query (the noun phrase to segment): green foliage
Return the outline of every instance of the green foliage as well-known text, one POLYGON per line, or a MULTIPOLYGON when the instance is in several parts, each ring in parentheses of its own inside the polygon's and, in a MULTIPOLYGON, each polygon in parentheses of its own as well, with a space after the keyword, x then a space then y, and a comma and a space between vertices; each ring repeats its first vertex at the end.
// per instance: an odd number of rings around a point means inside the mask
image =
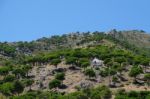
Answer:
POLYGON ((110 72, 110 75, 114 75, 118 72, 116 71, 118 70, 111 68, 107 70, 109 71, 107 72, 110 72))
POLYGON ((25 73, 26 74, 24 70, 20 68, 14 68, 13 72, 12 70, 13 75, 14 73, 16 77, 19 78, 20 76, 25 77, 25 73))
POLYGON ((24 88, 23 84, 19 81, 15 81, 14 84, 14 92, 20 94, 18 93, 22 93, 24 89, 24 88))
POLYGON ((78 58, 74 57, 67 57, 66 60, 66 64, 76 64, 76 62, 78 58))
POLYGON ((111 92, 108 87, 104 86, 100 86, 96 88, 92 90, 91 89, 91 94, 90 95, 91 99, 110 99, 111 97, 111 92))
POLYGON ((2 51, 8 56, 14 56, 14 54, 16 50, 15 46, 7 44, 8 43, 0 43, 0 53, 2 51))
POLYGON ((149 61, 150 61, 148 58, 143 58, 143 60, 141 62, 142 65, 147 66, 149 65, 149 61))
POLYGON ((18 94, 22 92, 24 89, 23 85, 21 85, 23 84, 18 81, 14 81, 16 82, 6 82, 1 85, 0 86, 0 92, 2 92, 4 94, 8 95, 12 95, 14 93, 18 93, 18 94))
POLYGON ((132 67, 129 73, 129 76, 134 77, 135 77, 139 74, 143 72, 142 68, 138 66, 132 66, 132 67))
POLYGON ((55 79, 62 80, 66 79, 65 78, 65 73, 58 73, 55 75, 55 79))
MULTIPOLYGON (((45 65, 50 63, 56 66, 61 62, 61 60, 65 59, 66 63, 70 65, 75 65, 85 69, 84 74, 90 77, 95 77, 95 73, 93 69, 86 69, 90 64, 90 59, 96 57, 104 61, 104 63, 107 67, 104 69, 100 70, 100 75, 104 77, 109 75, 114 75, 118 72, 122 72, 124 69, 124 63, 132 65, 138 65, 132 67, 129 74, 131 77, 135 77, 139 74, 143 72, 142 68, 138 67, 140 65, 149 66, 150 56, 149 52, 150 50, 146 48, 139 48, 131 44, 123 38, 122 40, 118 39, 116 35, 102 33, 97 31, 92 33, 89 32, 80 34, 80 33, 58 36, 53 36, 49 38, 42 38, 35 41, 30 42, 0 43, 0 55, 2 55, 0 63, 2 65, 0 68, 0 75, 5 76, 3 80, 0 84, 0 91, 5 94, 10 95, 18 93, 22 93, 24 87, 19 80, 21 79, 25 86, 30 86, 33 84, 33 80, 30 80, 28 76, 28 71, 33 68, 30 66, 38 65, 40 66, 44 64, 45 65), (85 48, 80 48, 83 44, 89 46, 85 48), (79 46, 79 48, 75 48, 73 47, 79 46), (15 74, 15 78, 11 73, 15 74), (107 44, 107 41, 112 44, 107 44)), ((94 89, 94 88, 85 91, 81 90, 77 92, 69 94, 63 95, 56 93, 33 92, 23 95, 16 97, 16 99, 29 98, 33 99, 37 98, 41 99, 45 98, 56 99, 64 99, 68 98, 73 99, 86 99, 90 97, 92 99, 105 99, 103 98, 109 99, 110 93, 111 93, 107 88, 101 87, 99 90, 99 88, 94 89), (104 89, 104 91, 100 89, 104 89)), ((55 79, 50 82, 49 85, 50 89, 59 87, 61 83, 65 78, 65 73, 60 73, 55 75, 55 79)), ((118 99, 122 97, 127 98, 131 97, 132 99, 136 98, 139 94, 138 92, 134 92, 126 93, 127 92, 117 95, 118 99)), ((119 31, 114 30, 111 32, 116 33, 121 37, 124 35, 119 31)), ((149 82, 149 77, 148 73, 145 76, 145 81, 149 82)), ((116 78, 113 77, 113 81, 117 81, 116 78)), ((141 97, 143 95, 140 93, 141 97)))
POLYGON ((133 91, 127 92, 123 91, 123 92, 118 91, 118 93, 116 95, 115 99, 150 99, 148 98, 150 94, 150 91, 133 91))
POLYGON ((61 99, 88 99, 88 98, 83 92, 77 91, 79 92, 76 92, 65 95, 61 97, 59 98, 61 99))
POLYGON ((115 76, 113 76, 112 80, 113 82, 117 82, 118 80, 119 79, 115 76))
POLYGON ((85 71, 85 75, 86 75, 90 77, 95 77, 96 75, 93 69, 86 69, 85 71))
POLYGON ((126 58, 124 57, 116 57, 114 60, 119 63, 121 64, 121 63, 126 61, 126 58))
POLYGON ((85 68, 89 66, 90 66, 90 61, 86 58, 80 58, 78 63, 81 67, 85 68))
POLYGON ((12 82, 16 79, 14 75, 7 75, 6 77, 5 75, 4 82, 12 82))
POLYGON ((147 82, 147 85, 150 86, 150 74, 146 74, 145 73, 144 78, 147 82))
POLYGON ((83 62, 82 64, 81 62, 81 67, 86 68, 86 67, 90 66, 90 62, 83 62))
POLYGON ((112 66, 111 65, 113 64, 110 64, 112 60, 109 58, 105 58, 104 63, 105 64, 112 66))
POLYGON ((55 59, 51 60, 51 65, 53 65, 57 67, 57 65, 62 61, 59 59, 55 59))
POLYGON ((31 86, 34 82, 34 80, 29 79, 25 79, 22 81, 25 86, 31 86))
POLYGON ((14 96, 9 99, 59 99, 59 97, 63 96, 59 93, 53 92, 48 92, 34 91, 30 91, 32 92, 27 92, 26 94, 18 96, 14 96))
POLYGON ((50 80, 49 87, 50 89, 55 88, 61 85, 61 81, 59 80, 55 79, 51 81, 50 80))
POLYGON ((1 92, 6 95, 12 95, 13 92, 15 88, 14 87, 13 83, 9 82, 5 82, 7 83, 2 83, 4 84, 0 85, 0 92, 1 92))
POLYGON ((9 70, 10 72, 10 67, 3 66, 5 67, 0 67, 0 75, 4 75, 8 74, 9 70))
POLYGON ((22 68, 25 72, 27 72, 31 69, 33 68, 29 65, 23 65, 22 68))
POLYGON ((145 99, 150 99, 150 94, 148 95, 147 95, 145 99))
POLYGON ((41 91, 35 92, 29 92, 24 95, 19 96, 15 96, 11 98, 14 99, 36 99, 34 98, 39 99, 46 99, 44 98, 49 99, 111 99, 111 92, 108 87, 104 86, 98 86, 100 87, 89 89, 87 89, 83 91, 79 91, 75 92, 62 95, 63 94, 52 92, 39 92, 41 91))
POLYGON ((100 70, 100 74, 103 78, 104 77, 108 76, 108 72, 105 68, 105 70, 100 70))
POLYGON ((150 74, 145 74, 144 76, 145 80, 150 80, 150 74))
POLYGON ((79 49, 75 49, 75 51, 74 49, 72 53, 71 53, 73 57, 81 58, 86 57, 88 57, 88 52, 85 50, 79 49))

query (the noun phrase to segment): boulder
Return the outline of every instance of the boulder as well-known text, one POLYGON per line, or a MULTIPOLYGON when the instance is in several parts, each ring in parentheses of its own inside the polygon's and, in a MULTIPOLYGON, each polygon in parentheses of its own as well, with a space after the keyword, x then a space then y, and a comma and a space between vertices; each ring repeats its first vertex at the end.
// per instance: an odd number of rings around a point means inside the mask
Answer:
POLYGON ((74 66, 71 66, 67 69, 72 70, 82 70, 78 67, 74 66))
POLYGON ((58 72, 65 72, 66 70, 66 68, 59 68, 55 69, 51 72, 54 74, 58 72))
POLYGON ((85 89, 93 87, 93 83, 92 83, 89 81, 83 81, 78 85, 82 88, 80 89, 85 89))
POLYGON ((148 69, 147 70, 146 68, 145 73, 150 73, 150 68, 148 69))
POLYGON ((134 83, 137 84, 143 85, 145 83, 144 74, 140 74, 136 76, 134 83))
POLYGON ((146 82, 145 81, 137 79, 136 78, 135 82, 141 85, 142 85, 146 82))
POLYGON ((145 79, 144 78, 144 74, 140 74, 136 76, 136 79, 139 80, 144 81, 145 79))
POLYGON ((122 87, 123 85, 124 84, 113 82, 112 81, 109 85, 109 87, 114 88, 118 87, 122 87))
POLYGON ((64 84, 61 84, 59 87, 59 89, 66 89, 68 86, 64 84))
POLYGON ((111 82, 109 85, 110 88, 116 88, 116 83, 115 82, 111 82))

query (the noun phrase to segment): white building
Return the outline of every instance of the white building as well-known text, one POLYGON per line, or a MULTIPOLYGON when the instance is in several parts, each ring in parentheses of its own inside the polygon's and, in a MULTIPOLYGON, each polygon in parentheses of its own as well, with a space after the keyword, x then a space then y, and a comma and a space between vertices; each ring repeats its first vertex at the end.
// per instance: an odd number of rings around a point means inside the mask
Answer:
POLYGON ((91 63, 92 66, 94 67, 98 67, 103 66, 103 61, 96 58, 94 58, 91 63))

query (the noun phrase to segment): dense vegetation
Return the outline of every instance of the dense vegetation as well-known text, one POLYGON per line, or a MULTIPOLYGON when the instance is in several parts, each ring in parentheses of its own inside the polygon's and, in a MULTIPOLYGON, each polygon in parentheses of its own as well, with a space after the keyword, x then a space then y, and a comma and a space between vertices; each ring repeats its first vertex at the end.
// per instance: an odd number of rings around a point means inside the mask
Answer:
POLYGON ((119 90, 117 94, 116 95, 115 99, 149 99, 150 97, 150 92, 146 91, 134 91, 126 92, 123 90, 119 90))
MULTIPOLYGON (((86 88, 87 89, 78 88, 77 92, 67 94, 59 92, 56 92, 58 88, 62 87, 63 83, 63 80, 65 80, 65 72, 54 73, 54 78, 49 83, 49 91, 43 91, 42 89, 38 91, 32 91, 31 86, 34 82, 33 78, 28 75, 29 71, 36 66, 48 65, 49 64, 55 66, 56 69, 59 68, 59 64, 64 61, 66 65, 70 65, 70 67, 75 67, 80 68, 85 75, 89 77, 89 81, 93 79, 97 76, 97 72, 99 72, 98 76, 99 75, 103 77, 112 77, 112 82, 118 83, 118 78, 115 76, 119 73, 122 74, 122 72, 127 72, 130 77, 134 79, 131 83, 135 84, 136 78, 139 74, 144 74, 144 80, 145 80, 144 84, 148 86, 150 85, 150 74, 145 71, 148 66, 149 68, 149 64, 150 58, 149 49, 146 48, 142 49, 134 45, 129 44, 128 41, 116 39, 115 37, 110 34, 106 34, 102 32, 97 32, 89 33, 91 32, 83 33, 77 33, 59 36, 53 36, 50 38, 41 38, 36 41, 28 42, 0 43, 0 73, 1 77, 0 84, 0 92, 4 95, 12 99, 36 99, 34 98, 41 99, 109 99, 112 97, 112 93, 108 86, 99 86, 95 88, 94 87, 86 88), (95 69, 91 68, 90 64, 91 59, 95 58, 95 57, 104 61, 105 67, 106 68, 100 69, 99 68, 95 69), (30 87, 30 91, 29 89, 28 92, 24 92, 26 87, 30 87)), ((127 92, 120 90, 114 94, 116 95, 115 99, 150 99, 150 92, 148 91, 134 92, 136 91, 127 92)))

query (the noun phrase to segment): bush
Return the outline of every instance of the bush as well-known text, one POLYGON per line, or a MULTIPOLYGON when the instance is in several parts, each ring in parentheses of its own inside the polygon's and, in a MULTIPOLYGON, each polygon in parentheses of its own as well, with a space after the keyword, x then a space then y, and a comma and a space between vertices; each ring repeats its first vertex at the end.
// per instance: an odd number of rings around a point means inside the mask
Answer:
POLYGON ((117 82, 118 80, 119 79, 115 76, 113 76, 112 80, 113 82, 117 82))
POLYGON ((91 89, 90 98, 93 99, 111 99, 111 92, 108 87, 104 86, 98 86, 98 87, 92 90, 91 89))
POLYGON ((86 75, 90 77, 95 77, 96 75, 93 69, 86 69, 85 71, 85 75, 86 75))
POLYGON ((14 84, 14 92, 18 93, 18 94, 22 92, 23 92, 24 88, 23 84, 19 81, 15 81, 14 84))
POLYGON ((130 71, 129 74, 129 76, 134 77, 135 77, 139 74, 143 72, 142 68, 141 68, 138 66, 133 66, 130 71))
POLYGON ((65 73, 58 73, 55 75, 55 79, 62 80, 66 79, 65 78, 65 73))
POLYGON ((103 78, 104 77, 108 76, 108 71, 104 70, 100 70, 100 74, 103 78))
POLYGON ((13 75, 8 75, 4 78, 4 82, 11 82, 15 80, 15 76, 13 75))
POLYGON ((1 92, 6 95, 11 95, 13 93, 14 87, 13 83, 7 82, 1 85, 0 86, 0 92, 1 92))
POLYGON ((52 80, 49 84, 49 87, 50 89, 55 88, 61 85, 61 81, 57 79, 52 80))
POLYGON ((54 65, 57 69, 57 65, 62 61, 59 59, 55 59, 51 60, 51 65, 54 65))

